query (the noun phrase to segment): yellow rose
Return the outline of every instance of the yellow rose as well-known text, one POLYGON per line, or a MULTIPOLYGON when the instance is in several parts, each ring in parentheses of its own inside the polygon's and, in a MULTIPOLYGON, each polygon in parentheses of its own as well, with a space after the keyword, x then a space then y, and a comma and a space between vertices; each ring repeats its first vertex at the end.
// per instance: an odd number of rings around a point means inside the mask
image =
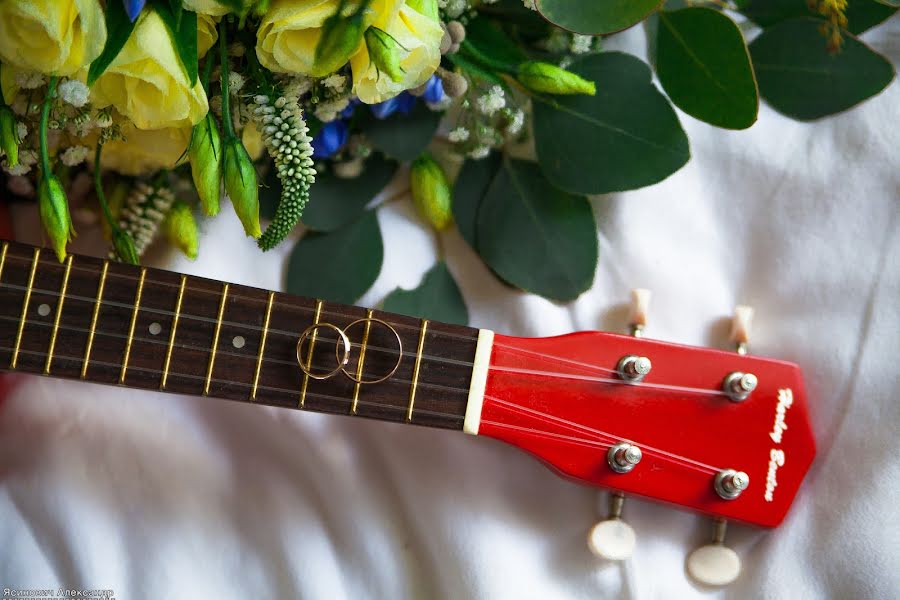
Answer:
POLYGON ((132 34, 116 58, 94 84, 91 91, 94 105, 99 108, 111 105, 128 118, 140 129, 156 129, 170 127, 189 127, 200 121, 208 111, 207 97, 199 81, 192 87, 180 62, 168 31, 161 17, 153 10, 142 13, 132 34))
POLYGON ((265 145, 261 135, 253 122, 248 122, 244 127, 241 136, 241 140, 251 159, 255 161, 261 158, 265 150, 265 145))
POLYGON ((198 13, 197 17, 198 41, 198 57, 203 58, 209 50, 214 46, 218 39, 217 24, 217 20, 205 14, 198 13))
POLYGON ((372 104, 381 102, 395 96, 401 92, 424 84, 436 70, 440 63, 440 43, 444 32, 436 21, 423 15, 401 1, 388 0, 384 2, 385 10, 378 12, 372 26, 381 29, 394 38, 401 47, 406 49, 402 52, 399 64, 403 77, 397 82, 383 73, 379 73, 365 45, 350 59, 353 78, 353 91, 363 103, 372 104))
POLYGON ((216 0, 184 0, 183 4, 185 9, 195 12, 199 14, 204 14, 219 17, 231 12, 231 9, 216 0))
POLYGON ((103 12, 98 0, 0 0, 0 62, 26 70, 68 77, 88 65, 101 53, 106 41, 107 33, 103 12))
POLYGON ((133 125, 127 124, 121 128, 125 139, 107 142, 104 146, 101 159, 103 168, 110 169, 125 175, 134 176, 149 174, 159 170, 173 168, 185 152, 191 137, 191 127, 169 128, 150 130, 137 129, 133 125))
MULTIPOLYGON (((401 0, 372 0, 367 18, 367 25, 378 27, 393 36, 406 50, 399 64, 406 74, 398 83, 385 76, 379 77, 362 40, 350 59, 353 76, 354 91, 364 103, 378 103, 423 83, 433 74, 440 62, 440 42, 444 32, 437 21, 421 14, 401 0)), ((312 73, 316 48, 320 39, 322 24, 339 8, 340 0, 274 0, 257 30, 257 55, 261 64, 272 71, 288 73, 307 74, 312 73)))

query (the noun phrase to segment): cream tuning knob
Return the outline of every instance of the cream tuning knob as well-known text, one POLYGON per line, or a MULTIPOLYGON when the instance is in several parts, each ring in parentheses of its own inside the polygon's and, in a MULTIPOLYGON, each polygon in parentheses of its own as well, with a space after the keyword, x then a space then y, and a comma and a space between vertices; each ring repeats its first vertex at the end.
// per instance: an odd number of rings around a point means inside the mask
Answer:
POLYGON ((736 351, 740 354, 746 354, 749 346, 750 330, 754 313, 754 308, 744 305, 739 305, 735 307, 730 336, 730 340, 734 344, 736 351))
POLYGON ((648 309, 651 297, 651 290, 640 288, 631 289, 631 295, 629 309, 629 322, 631 335, 638 337, 642 337, 644 329, 646 325, 648 309))
POLYGON ((609 511, 609 517, 605 520, 599 522, 591 529, 588 535, 588 547, 596 556, 613 561, 619 561, 627 559, 632 555, 636 541, 635 533, 631 526, 620 519, 624 496, 620 493, 614 491, 610 494, 609 511))
POLYGON ((727 522, 720 519, 714 521, 714 525, 712 542, 696 549, 688 555, 686 562, 686 570, 689 576, 697 582, 707 586, 723 586, 732 583, 739 575, 741 571, 741 559, 734 550, 724 545, 724 540, 727 522))

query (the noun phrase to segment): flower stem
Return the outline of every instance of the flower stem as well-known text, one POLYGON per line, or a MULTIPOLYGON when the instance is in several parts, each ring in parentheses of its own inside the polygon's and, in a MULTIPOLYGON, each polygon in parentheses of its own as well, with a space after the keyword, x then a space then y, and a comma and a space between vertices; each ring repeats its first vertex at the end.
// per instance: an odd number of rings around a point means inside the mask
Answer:
POLYGON ((227 19, 223 18, 219 26, 220 77, 222 100, 222 117, 224 130, 226 139, 230 139, 236 137, 231 118, 229 84, 229 76, 226 33, 227 31, 227 19))
POLYGON ((98 201, 104 214, 104 217, 113 231, 118 228, 112 215, 105 196, 102 185, 101 168, 101 155, 103 144, 99 142, 95 151, 94 170, 94 183, 98 201))
POLYGON ((58 78, 57 76, 51 76, 48 85, 48 89, 43 102, 40 120, 39 133, 40 152, 42 175, 45 177, 51 173, 47 135, 50 111, 53 98, 55 94, 58 78))

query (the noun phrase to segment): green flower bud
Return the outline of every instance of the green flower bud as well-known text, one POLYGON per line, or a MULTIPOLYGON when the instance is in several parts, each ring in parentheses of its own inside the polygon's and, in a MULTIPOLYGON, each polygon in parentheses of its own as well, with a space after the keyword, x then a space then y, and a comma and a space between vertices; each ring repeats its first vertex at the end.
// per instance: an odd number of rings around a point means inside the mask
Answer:
POLYGON ((241 141, 236 137, 225 140, 223 160, 223 166, 225 190, 231 200, 235 210, 244 227, 246 234, 257 239, 261 234, 259 215, 258 187, 256 171, 252 161, 241 141))
POLYGON ((432 19, 437 22, 439 19, 439 13, 437 0, 407 0, 406 5, 423 15, 432 19))
POLYGON ((118 227, 114 227, 112 231, 112 237, 113 247, 117 255, 121 261, 130 264, 135 265, 139 265, 139 259, 135 245, 131 236, 128 232, 124 231, 118 227))
POLYGON ((520 65, 516 77, 519 82, 530 90, 536 92, 563 95, 585 94, 593 96, 596 92, 596 87, 594 82, 585 79, 569 71, 548 63, 536 61, 528 61, 520 65))
POLYGON ((50 173, 41 178, 38 192, 39 208, 41 219, 59 261, 63 262, 67 256, 66 246, 74 233, 66 196, 63 188, 57 177, 50 173))
POLYGON ((220 209, 219 205, 222 173, 222 151, 221 140, 217 125, 212 114, 208 113, 206 117, 193 127, 189 153, 192 177, 204 212, 209 216, 217 215, 220 209))
POLYGON ((370 58, 380 72, 385 74, 398 84, 403 80, 404 72, 400 65, 403 48, 394 37, 379 28, 371 26, 364 33, 365 41, 370 58))
POLYGON ((198 227, 191 208, 185 203, 177 200, 170 210, 164 223, 164 230, 170 242, 177 247, 191 260, 196 259, 198 251, 198 227))
POLYGON ((343 15, 343 9, 346 3, 342 0, 336 12, 325 20, 321 29, 321 36, 316 47, 314 63, 310 75, 314 77, 322 77, 332 74, 348 62, 350 58, 356 51, 363 38, 365 27, 365 15, 369 2, 362 2, 351 15, 343 15))
POLYGON ((18 136, 16 118, 12 111, 8 106, 2 105, 0 108, 0 149, 6 154, 9 166, 16 166, 18 163, 18 145, 19 141, 18 136))
POLYGON ((429 153, 422 153, 411 165, 411 189, 413 201, 421 216, 431 224, 438 232, 444 229, 452 222, 451 203, 451 191, 445 173, 439 165, 429 153))

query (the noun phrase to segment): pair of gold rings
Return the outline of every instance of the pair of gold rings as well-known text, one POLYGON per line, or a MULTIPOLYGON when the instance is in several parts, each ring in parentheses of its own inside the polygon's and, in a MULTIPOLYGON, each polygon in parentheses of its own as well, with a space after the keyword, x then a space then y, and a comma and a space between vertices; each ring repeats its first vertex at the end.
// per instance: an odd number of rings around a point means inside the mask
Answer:
POLYGON ((401 338, 395 328, 388 323, 380 319, 370 317, 353 321, 343 329, 331 323, 315 323, 304 330, 301 334, 296 347, 297 361, 302 371, 309 377, 319 380, 326 380, 341 372, 352 381, 358 384, 369 385, 379 383, 386 380, 395 374, 400 365, 403 355, 401 338), (364 379, 361 375, 357 377, 346 368, 350 358, 351 344, 347 332, 353 327, 367 322, 382 325, 392 333, 398 345, 397 358, 393 368, 384 376, 374 379, 364 379), (332 370, 326 373, 314 373, 311 368, 313 347, 319 328, 331 329, 338 335, 334 350, 337 366, 332 370), (311 340, 307 361, 303 360, 302 347, 307 338, 311 340))

